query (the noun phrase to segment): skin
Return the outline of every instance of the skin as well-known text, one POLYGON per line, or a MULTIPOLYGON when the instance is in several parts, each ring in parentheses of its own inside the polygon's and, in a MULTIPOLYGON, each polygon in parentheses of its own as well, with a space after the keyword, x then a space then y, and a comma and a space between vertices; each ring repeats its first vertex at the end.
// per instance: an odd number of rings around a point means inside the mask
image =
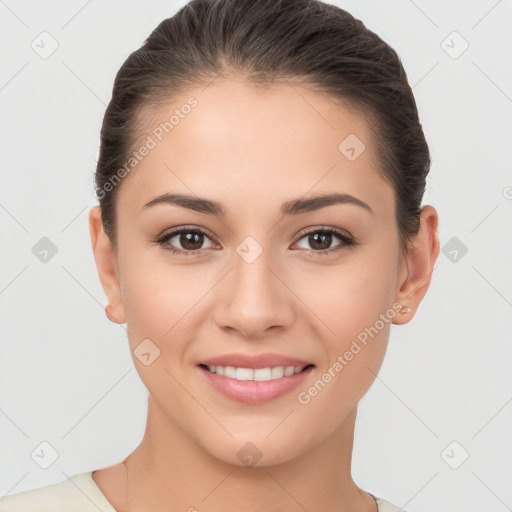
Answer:
MULTIPOLYGON (((93 479, 117 510, 188 510, 192 507, 209 512, 257 511, 284 512, 304 511, 376 512, 375 500, 353 482, 350 469, 357 404, 375 380, 386 351, 391 324, 405 324, 412 319, 427 290, 439 249, 437 212, 431 205, 422 207, 420 232, 410 243, 408 255, 400 251, 393 189, 377 173, 378 163, 365 119, 323 95, 297 85, 281 84, 261 89, 234 78, 219 78, 207 87, 195 87, 145 116, 147 133, 192 95, 199 103, 123 180, 116 203, 118 243, 116 252, 103 230, 99 205, 89 212, 91 241, 100 280, 109 302, 109 317, 128 326, 131 352, 147 337, 160 349, 160 356, 147 367, 134 355, 134 364, 149 393, 147 427, 141 444, 121 463, 94 471, 93 479), (304 386, 264 404, 243 404, 222 396, 207 383, 196 367, 202 359, 233 352, 251 353, 274 352, 304 359, 316 365, 304 386), (397 302, 412 309, 409 313, 395 315, 345 367, 306 405, 299 402, 296 395, 319 379, 365 328, 372 325, 397 302), (374 214, 356 205, 340 204, 285 218, 279 210, 283 202, 331 192, 348 193, 369 204, 374 214), (175 255, 150 240, 185 224, 207 231, 199 256, 175 255), (165 192, 189 194, 221 202, 229 214, 223 219, 165 203, 140 211, 145 203, 165 192), (344 244, 334 234, 327 246, 315 245, 303 234, 318 231, 324 225, 346 230, 359 244, 321 256, 307 253, 344 244), (337 148, 349 134, 355 134, 367 147, 355 161, 349 161, 337 148), (249 265, 235 250, 248 235, 256 239, 264 252, 249 265), (246 467, 236 455, 247 442, 255 444, 262 456, 254 467, 246 467)), ((184 251, 194 249, 178 236, 166 243, 184 251)))

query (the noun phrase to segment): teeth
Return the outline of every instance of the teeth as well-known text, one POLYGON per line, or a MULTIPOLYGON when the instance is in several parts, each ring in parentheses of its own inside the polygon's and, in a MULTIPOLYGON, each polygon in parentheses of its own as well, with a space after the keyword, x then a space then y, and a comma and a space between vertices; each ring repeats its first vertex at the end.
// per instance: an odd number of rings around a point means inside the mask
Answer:
POLYGON ((234 379, 235 378, 237 380, 241 380, 245 381, 250 380, 254 380, 253 376, 254 374, 254 370, 249 368, 236 368, 235 373, 236 371, 234 379))
MULTIPOLYGON (((265 381, 272 380, 272 369, 270 368, 261 368, 263 369, 258 369, 254 370, 254 375, 253 380, 258 381, 265 381)), ((277 373, 276 371, 276 375, 280 375, 277 373)), ((275 377, 278 378, 280 377, 275 377)))
POLYGON ((233 379, 243 381, 251 380, 258 381, 268 381, 290 376, 299 373, 303 370, 304 366, 300 366, 296 367, 292 366, 285 367, 283 366, 271 367, 257 369, 226 366, 227 367, 212 365, 208 365, 209 371, 233 379))
POLYGON ((230 366, 226 366, 225 368, 224 366, 224 373, 223 375, 229 378, 236 378, 236 368, 230 366))

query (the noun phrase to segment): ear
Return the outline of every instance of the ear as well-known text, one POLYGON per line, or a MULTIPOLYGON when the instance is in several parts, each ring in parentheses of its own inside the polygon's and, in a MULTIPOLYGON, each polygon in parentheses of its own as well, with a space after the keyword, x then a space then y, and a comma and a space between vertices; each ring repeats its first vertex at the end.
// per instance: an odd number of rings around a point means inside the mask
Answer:
POLYGON ((420 228, 418 234, 410 241, 408 253, 404 255, 403 270, 401 277, 401 286, 396 298, 399 303, 410 308, 410 312, 396 314, 393 319, 394 324, 406 324, 412 319, 429 287, 434 266, 440 250, 438 231, 438 216, 436 210, 431 206, 427 205, 422 208, 420 214, 420 228))
POLYGON ((102 222, 100 206, 94 206, 89 212, 89 229, 92 247, 100 280, 103 288, 107 297, 108 305, 106 309, 106 313, 108 317, 112 322, 122 324, 126 322, 125 317, 125 313, 118 276, 117 259, 115 251, 110 240, 104 231, 102 222))

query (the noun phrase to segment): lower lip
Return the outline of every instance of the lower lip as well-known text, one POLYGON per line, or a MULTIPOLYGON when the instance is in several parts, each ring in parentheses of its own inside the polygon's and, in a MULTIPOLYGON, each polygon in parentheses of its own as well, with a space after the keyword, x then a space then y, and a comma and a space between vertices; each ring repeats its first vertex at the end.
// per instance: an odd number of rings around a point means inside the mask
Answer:
POLYGON ((268 381, 241 381, 213 373, 199 365, 198 368, 201 372, 215 389, 231 399, 241 402, 251 404, 255 404, 264 403, 278 398, 299 386, 313 370, 314 365, 294 375, 268 381))

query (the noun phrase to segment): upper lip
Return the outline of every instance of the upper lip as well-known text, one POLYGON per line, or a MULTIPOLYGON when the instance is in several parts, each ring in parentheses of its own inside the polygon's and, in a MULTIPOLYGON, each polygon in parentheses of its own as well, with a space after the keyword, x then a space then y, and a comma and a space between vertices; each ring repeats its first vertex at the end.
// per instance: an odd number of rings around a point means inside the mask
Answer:
POLYGON ((203 364, 209 366, 213 365, 218 366, 228 366, 254 369, 281 366, 285 367, 292 366, 297 367, 310 365, 310 362, 287 356, 274 353, 265 353, 257 355, 250 355, 239 353, 234 353, 232 354, 227 354, 210 358, 200 362, 199 364, 203 364))

